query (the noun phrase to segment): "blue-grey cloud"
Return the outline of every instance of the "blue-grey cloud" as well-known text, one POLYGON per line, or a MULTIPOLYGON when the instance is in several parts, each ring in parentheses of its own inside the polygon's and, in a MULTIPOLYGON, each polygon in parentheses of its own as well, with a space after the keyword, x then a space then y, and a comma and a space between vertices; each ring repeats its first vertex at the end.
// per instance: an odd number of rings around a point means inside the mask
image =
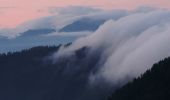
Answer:
POLYGON ((49 10, 50 13, 60 14, 65 15, 86 15, 92 13, 103 11, 100 9, 94 8, 82 6, 70 6, 68 7, 50 7, 49 10))
MULTIPOLYGON (((123 10, 116 10, 110 11, 100 10, 92 8, 84 7, 78 7, 80 6, 75 7, 71 6, 72 7, 64 8, 60 8, 59 12, 58 14, 53 14, 50 16, 45 17, 36 19, 31 21, 25 22, 20 25, 14 28, 1 28, 0 31, 0 36, 2 36, 10 38, 14 38, 21 35, 25 32, 29 30, 40 29, 54 29, 57 31, 59 31, 66 27, 68 28, 65 30, 71 29, 69 28, 73 26, 78 26, 76 22, 82 22, 81 25, 83 27, 80 27, 76 30, 81 31, 88 31, 92 30, 89 28, 92 26, 87 25, 86 21, 90 22, 88 23, 89 25, 91 21, 95 22, 95 26, 92 31, 96 30, 104 21, 111 19, 117 19, 127 14, 127 12, 123 10), (87 19, 89 20, 84 20, 87 19), (84 29, 79 29, 82 28, 84 29), (68 25, 69 27, 67 27, 68 25), (62 12, 64 13, 61 13, 62 12), (66 13, 67 12, 69 13, 66 13), (69 14, 70 13, 72 14, 69 14)), ((76 32, 75 30, 71 31, 69 30, 69 32, 76 32)))

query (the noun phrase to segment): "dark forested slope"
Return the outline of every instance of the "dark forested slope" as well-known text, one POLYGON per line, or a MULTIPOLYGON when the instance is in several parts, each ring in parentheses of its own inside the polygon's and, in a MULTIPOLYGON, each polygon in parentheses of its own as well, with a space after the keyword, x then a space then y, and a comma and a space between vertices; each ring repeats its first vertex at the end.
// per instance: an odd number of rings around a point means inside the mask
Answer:
POLYGON ((3 100, 34 100, 34 98, 38 99, 40 99, 36 97, 41 97, 38 95, 43 94, 44 90, 45 89, 49 87, 49 84, 51 80, 52 70, 51 68, 44 68, 46 67, 43 63, 43 58, 48 55, 49 55, 58 49, 58 47, 36 47, 28 50, 23 50, 22 52, 18 52, 5 54, 1 54, 0 57, 0 81, 1 79, 0 86, 0 99, 3 100))
MULTIPOLYGON (((18 52, 11 53, 5 54, 0 54, 0 100, 103 100, 109 96, 112 89, 105 84, 101 82, 100 86, 91 87, 89 84, 89 75, 94 72, 98 69, 98 63, 101 58, 100 55, 100 50, 92 53, 89 52, 90 48, 88 47, 84 47, 74 52, 74 54, 70 56, 66 56, 58 59, 54 58, 52 60, 52 56, 61 46, 53 47, 41 47, 41 46, 18 52)), ((120 89, 119 89, 110 96, 109 100, 170 100, 170 58, 168 58, 162 61, 161 61, 153 66, 153 67, 140 77, 129 83, 120 89)), ((65 45, 66 49, 69 45, 65 45)))
MULTIPOLYGON (((85 47, 84 47, 79 50, 75 51, 75 55, 67 57, 53 61, 51 55, 55 53, 53 52, 58 52, 57 51, 60 46, 56 47, 37 47, 26 50, 20 51, 22 52, 17 52, 5 54, 0 54, 0 100, 103 100, 107 95, 107 91, 106 93, 104 87, 100 88, 95 87, 93 88, 89 87, 88 84, 89 79, 89 74, 96 69, 95 66, 100 58, 98 54, 93 54, 89 56, 87 56, 89 48, 85 47)), ((68 45, 64 46, 67 47, 68 45)))
POLYGON ((166 58, 168 59, 165 59, 156 64, 154 64, 152 68, 144 73, 142 76, 134 80, 112 94, 112 96, 107 100, 170 100, 170 58, 166 58))

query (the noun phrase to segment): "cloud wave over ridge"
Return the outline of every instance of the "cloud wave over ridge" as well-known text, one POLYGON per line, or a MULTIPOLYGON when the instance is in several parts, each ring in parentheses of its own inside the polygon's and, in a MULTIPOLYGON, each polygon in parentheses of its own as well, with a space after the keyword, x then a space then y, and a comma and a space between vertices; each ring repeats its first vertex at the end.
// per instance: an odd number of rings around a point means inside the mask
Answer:
POLYGON ((170 39, 170 11, 163 9, 147 9, 147 8, 143 10, 138 9, 133 11, 128 11, 127 15, 115 20, 113 19, 109 20, 96 31, 88 36, 81 38, 76 41, 70 46, 66 48, 60 48, 60 51, 55 54, 55 59, 62 56, 66 56, 72 55, 73 52, 83 47, 91 47, 90 52, 94 52, 100 49, 102 51, 100 60, 98 66, 97 72, 89 74, 89 84, 96 84, 96 82, 101 82, 98 80, 103 80, 111 85, 117 85, 121 83, 124 84, 135 77, 137 77, 143 73, 148 69, 155 63, 169 56, 170 56, 170 45, 169 47, 170 39))

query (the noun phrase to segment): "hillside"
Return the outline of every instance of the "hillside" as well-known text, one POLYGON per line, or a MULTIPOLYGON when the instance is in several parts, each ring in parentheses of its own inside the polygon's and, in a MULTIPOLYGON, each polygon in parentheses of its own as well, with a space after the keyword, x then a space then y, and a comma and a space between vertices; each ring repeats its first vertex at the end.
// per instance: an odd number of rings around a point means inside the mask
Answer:
MULTIPOLYGON (((107 96, 107 92, 105 91, 104 87, 102 88, 94 87, 92 88, 88 86, 88 82, 89 74, 96 69, 95 66, 97 64, 99 57, 94 55, 92 55, 89 57, 86 56, 88 49, 87 47, 82 48, 76 51, 75 52, 75 56, 68 57, 60 59, 54 62, 52 58, 52 54, 58 50, 60 46, 55 47, 50 47, 44 46, 46 47, 36 47, 18 52, 4 54, 0 54, 0 81, 1 79, 0 86, 0 100, 69 100, 102 100, 107 96)), ((66 48, 69 45, 65 45, 66 48)))
MULTIPOLYGON (((53 58, 52 55, 57 52, 61 45, 57 46, 50 47, 46 46, 42 46, 36 47, 18 52, 4 54, 0 54, 0 99, 3 100, 64 100, 103 100, 109 96, 112 93, 111 90, 115 90, 110 88, 105 84, 98 86, 91 87, 88 82, 89 82, 89 74, 96 71, 98 68, 98 63, 101 58, 100 53, 101 52, 97 52, 89 55, 89 47, 84 47, 79 49, 74 52, 74 55, 63 57, 59 59, 53 58)), ((109 100, 170 100, 170 67, 169 69, 170 63, 170 58, 168 58, 163 60, 158 63, 153 65, 152 69, 149 70, 140 77, 136 79, 119 89, 110 96, 109 100)), ((66 48, 71 44, 63 46, 66 48)))
POLYGON ((36 29, 32 30, 28 30, 22 33, 21 34, 20 32, 21 36, 17 38, 20 38, 23 37, 21 38, 25 37, 38 36, 50 34, 50 33, 55 32, 55 29, 36 29))
POLYGON ((133 80, 133 81, 129 83, 112 94, 112 96, 107 100, 170 100, 170 58, 168 58, 163 60, 158 63, 154 64, 152 68, 144 73, 141 77, 138 78, 133 80))
POLYGON ((68 25, 67 25, 58 31, 61 32, 74 32, 89 31, 96 31, 99 27, 100 25, 104 24, 105 20, 96 20, 88 18, 83 18, 81 19, 76 21, 68 25))

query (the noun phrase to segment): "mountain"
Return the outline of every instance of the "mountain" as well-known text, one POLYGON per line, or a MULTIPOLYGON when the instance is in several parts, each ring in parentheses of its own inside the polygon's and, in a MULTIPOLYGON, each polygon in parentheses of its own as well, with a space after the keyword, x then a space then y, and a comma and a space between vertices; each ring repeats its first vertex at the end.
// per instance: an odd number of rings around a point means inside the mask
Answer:
POLYGON ((52 47, 46 46, 41 46, 28 49, 18 52, 10 52, 6 54, 0 54, 0 99, 3 100, 64 100, 104 100, 109 97, 109 100, 169 100, 170 98, 169 93, 170 95, 170 58, 166 58, 158 63, 154 64, 152 68, 138 78, 119 89, 114 92, 111 90, 115 90, 115 88, 113 89, 101 82, 101 85, 91 86, 89 83, 89 75, 94 72, 99 68, 98 64, 100 59, 101 59, 100 50, 92 53, 89 52, 91 48, 89 47, 84 47, 77 50, 73 52, 73 55, 65 56, 59 58, 55 58, 54 53, 57 53, 61 46, 65 48, 69 47, 71 45, 69 44, 65 45, 53 46, 52 47), (113 93, 110 97, 109 95, 113 92, 113 93))
POLYGON ((158 63, 154 64, 152 68, 144 73, 145 74, 141 75, 142 76, 136 79, 135 79, 131 82, 114 92, 108 100, 170 100, 170 58, 166 58, 158 63))
MULTIPOLYGON (((47 35, 54 32, 56 32, 56 30, 52 28, 43 28, 41 29, 30 29, 24 32, 20 33, 20 36, 18 36, 15 38, 9 39, 5 37, 0 36, 0 53, 4 53, 12 51, 18 51, 20 50, 42 45, 44 46, 49 45, 63 44, 67 43, 72 42, 78 38, 82 36, 83 35, 70 35, 63 35, 61 34, 61 35, 53 36, 47 35)), ((80 19, 75 21, 71 24, 69 24, 65 26, 61 29, 57 30, 59 32, 73 32, 89 31, 93 31, 97 30, 99 26, 105 22, 105 20, 99 19, 86 18, 82 18, 80 19)))
POLYGON ((54 30, 56 29, 30 29, 32 30, 28 30, 22 33, 21 36, 21 37, 34 36, 43 35, 48 34, 56 31, 54 30))
POLYGON ((68 43, 73 41, 78 37, 64 36, 66 37, 62 36, 45 36, 53 32, 55 32, 55 30, 53 29, 31 29, 29 30, 28 30, 22 33, 20 33, 21 35, 15 38, 9 39, 4 37, 0 37, 0 53, 4 53, 9 52, 19 51, 23 49, 32 48, 30 47, 41 46, 39 45, 44 46, 48 45, 50 46, 55 45, 68 43))
POLYGON ((86 18, 82 18, 78 20, 73 22, 74 23, 72 23, 68 25, 67 25, 58 31, 61 32, 73 32, 88 31, 94 31, 98 29, 100 25, 101 25, 106 21, 103 19, 96 19, 86 18))
MULTIPOLYGON (((0 81, 1 79, 0 86, 0 99, 3 100, 59 100, 102 100, 109 95, 104 87, 97 87, 97 86, 92 88, 88 83, 89 79, 89 75, 91 72, 96 70, 96 65, 99 59, 99 54, 92 54, 91 56, 87 56, 88 52, 90 48, 84 47, 74 52, 76 54, 71 56, 61 58, 53 62, 52 53, 57 52, 60 46, 49 47, 45 46, 45 47, 42 46, 24 50, 20 52, 9 53, 5 54, 0 54, 0 81)), ((66 47, 70 45, 65 45, 66 47)))

